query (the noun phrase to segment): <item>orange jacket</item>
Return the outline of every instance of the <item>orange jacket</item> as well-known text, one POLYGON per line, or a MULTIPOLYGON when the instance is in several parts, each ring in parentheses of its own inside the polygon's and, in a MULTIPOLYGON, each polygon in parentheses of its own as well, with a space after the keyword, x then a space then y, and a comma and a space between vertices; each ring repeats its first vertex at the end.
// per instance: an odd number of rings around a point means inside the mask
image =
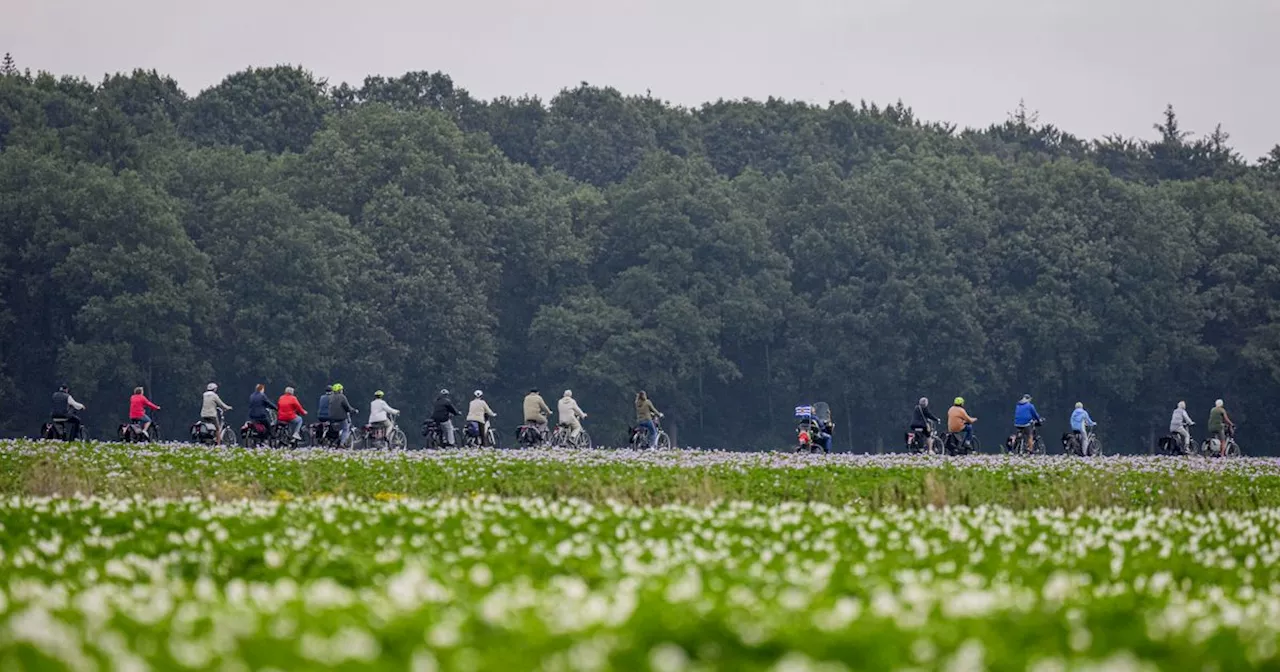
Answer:
POLYGON ((278 422, 288 422, 300 415, 305 416, 306 412, 295 395, 285 394, 278 399, 278 422))
POLYGON ((974 422, 974 418, 970 417, 965 409, 960 406, 952 406, 948 412, 948 432, 952 433, 964 431, 964 425, 974 422))

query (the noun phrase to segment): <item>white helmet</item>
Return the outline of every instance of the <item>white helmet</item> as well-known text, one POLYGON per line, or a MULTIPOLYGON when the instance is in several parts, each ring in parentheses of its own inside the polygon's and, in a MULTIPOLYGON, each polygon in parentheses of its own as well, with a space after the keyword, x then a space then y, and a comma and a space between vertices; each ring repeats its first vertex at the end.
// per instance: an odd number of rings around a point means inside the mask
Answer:
POLYGON ((480 398, 483 396, 483 392, 480 390, 475 390, 474 395, 475 398, 480 398))
POLYGON ((206 387, 207 391, 216 391, 218 387, 216 383, 211 382, 206 387))
POLYGON ((1185 409, 1186 407, 1186 402, 1184 401, 1179 401, 1177 405, 1178 409, 1185 409))
POLYGON ((441 389, 439 393, 440 395, 445 396, 449 395, 449 390, 447 389, 441 389))
POLYGON ((568 398, 572 398, 573 395, 571 390, 566 389, 563 394, 564 397, 568 398))
POLYGON ((1217 399, 1215 402, 1215 407, 1223 407, 1225 402, 1221 399, 1217 399))

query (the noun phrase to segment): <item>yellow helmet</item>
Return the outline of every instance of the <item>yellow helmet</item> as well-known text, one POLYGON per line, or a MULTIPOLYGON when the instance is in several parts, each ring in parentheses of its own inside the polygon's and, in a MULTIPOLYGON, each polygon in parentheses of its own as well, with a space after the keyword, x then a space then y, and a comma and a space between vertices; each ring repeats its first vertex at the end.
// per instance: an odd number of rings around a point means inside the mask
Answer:
POLYGON ((956 397, 954 401, 954 405, 961 406, 964 404, 964 398, 962 397, 956 397))

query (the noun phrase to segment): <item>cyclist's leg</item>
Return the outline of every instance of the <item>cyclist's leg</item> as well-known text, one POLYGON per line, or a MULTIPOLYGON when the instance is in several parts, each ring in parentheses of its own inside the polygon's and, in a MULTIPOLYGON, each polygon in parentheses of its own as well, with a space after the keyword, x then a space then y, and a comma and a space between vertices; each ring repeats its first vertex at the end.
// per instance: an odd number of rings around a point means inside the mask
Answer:
POLYGON ((1018 428, 1020 437, 1021 437, 1023 450, 1030 453, 1034 448, 1033 441, 1033 431, 1031 425, 1027 425, 1018 428))
POLYGON ((963 433, 963 438, 962 440, 965 445, 972 445, 973 433, 973 428, 971 423, 965 423, 963 433))

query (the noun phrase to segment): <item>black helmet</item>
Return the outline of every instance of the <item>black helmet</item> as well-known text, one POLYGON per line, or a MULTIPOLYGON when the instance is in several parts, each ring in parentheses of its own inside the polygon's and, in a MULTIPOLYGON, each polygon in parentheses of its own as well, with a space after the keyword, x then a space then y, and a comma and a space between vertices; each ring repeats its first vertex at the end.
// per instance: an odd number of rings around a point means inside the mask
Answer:
POLYGON ((530 389, 530 394, 536 394, 539 392, 538 388, 535 387, 530 389))
POLYGON ((328 392, 332 392, 333 388, 332 384, 330 384, 325 386, 325 391, 328 392))
POLYGON ((64 383, 59 386, 59 390, 62 391, 68 391, 70 386, 66 383, 64 383))

